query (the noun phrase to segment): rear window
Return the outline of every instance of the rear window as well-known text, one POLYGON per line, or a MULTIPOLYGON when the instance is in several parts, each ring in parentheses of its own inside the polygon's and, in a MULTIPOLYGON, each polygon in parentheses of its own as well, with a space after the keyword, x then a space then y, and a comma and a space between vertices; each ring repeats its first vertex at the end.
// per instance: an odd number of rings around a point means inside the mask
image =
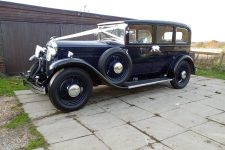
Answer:
POLYGON ((173 27, 171 26, 157 26, 157 43, 163 43, 161 44, 166 43, 172 43, 173 35, 173 27))
POLYGON ((189 39, 189 37, 188 30, 184 28, 176 28, 176 43, 188 43, 189 39))

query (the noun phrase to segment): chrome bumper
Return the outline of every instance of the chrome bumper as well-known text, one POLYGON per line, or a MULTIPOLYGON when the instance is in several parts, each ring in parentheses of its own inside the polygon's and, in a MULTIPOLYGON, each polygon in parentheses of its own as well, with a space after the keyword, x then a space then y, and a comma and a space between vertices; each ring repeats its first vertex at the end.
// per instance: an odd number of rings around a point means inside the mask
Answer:
POLYGON ((23 80, 23 84, 26 85, 27 85, 32 88, 32 90, 36 93, 42 94, 46 94, 46 88, 43 86, 41 86, 37 85, 35 81, 31 81, 27 80, 29 79, 29 76, 24 73, 20 73, 20 77, 21 76, 23 80))

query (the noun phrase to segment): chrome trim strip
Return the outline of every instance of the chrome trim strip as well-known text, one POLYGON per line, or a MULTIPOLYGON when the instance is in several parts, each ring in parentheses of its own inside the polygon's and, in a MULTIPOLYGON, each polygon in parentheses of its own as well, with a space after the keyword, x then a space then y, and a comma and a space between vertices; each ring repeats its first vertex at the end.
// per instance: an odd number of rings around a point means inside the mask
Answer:
POLYGON ((29 61, 33 61, 36 57, 35 54, 33 55, 29 58, 29 61))
POLYGON ((147 83, 141 84, 130 86, 128 86, 128 89, 131 89, 139 87, 151 85, 159 83, 161 83, 173 80, 174 79, 165 79, 167 80, 162 80, 153 82, 149 82, 147 83))

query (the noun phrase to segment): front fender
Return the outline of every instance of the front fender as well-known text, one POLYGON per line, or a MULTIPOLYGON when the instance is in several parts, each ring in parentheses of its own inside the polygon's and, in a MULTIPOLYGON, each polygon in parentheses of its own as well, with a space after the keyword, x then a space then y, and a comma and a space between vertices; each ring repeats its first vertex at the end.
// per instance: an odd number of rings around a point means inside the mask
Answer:
POLYGON ((124 87, 118 86, 112 83, 106 78, 95 68, 87 62, 81 59, 77 58, 65 58, 67 59, 62 59, 52 63, 49 67, 49 71, 53 73, 53 74, 57 71, 63 68, 68 67, 78 67, 82 69, 83 69, 89 73, 93 73, 97 76, 102 80, 108 84, 115 87, 120 88, 126 88, 124 87))
POLYGON ((73 65, 71 66, 78 65, 83 65, 88 66, 88 67, 96 70, 95 68, 90 65, 90 64, 83 60, 78 58, 67 58, 59 60, 58 60, 54 62, 49 66, 49 70, 52 71, 56 69, 57 69, 64 67, 69 66, 73 65))

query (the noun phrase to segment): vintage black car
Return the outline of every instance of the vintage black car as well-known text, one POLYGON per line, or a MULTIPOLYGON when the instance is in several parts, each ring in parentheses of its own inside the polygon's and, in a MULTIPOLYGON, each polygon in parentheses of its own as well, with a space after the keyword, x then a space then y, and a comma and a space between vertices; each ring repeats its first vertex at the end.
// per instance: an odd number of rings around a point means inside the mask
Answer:
POLYGON ((191 30, 187 25, 180 23, 164 21, 128 20, 126 21, 110 22, 98 24, 98 28, 91 30, 66 36, 55 38, 51 38, 45 47, 36 46, 35 54, 29 59, 35 62, 28 71, 22 74, 24 78, 24 83, 31 85, 37 91, 41 93, 48 93, 50 100, 55 107, 65 112, 77 110, 86 104, 92 92, 93 86, 97 86, 102 84, 106 84, 117 88, 130 89, 169 81, 174 88, 179 89, 183 88, 188 84, 191 74, 195 74, 195 68, 191 55, 190 57, 191 30), (90 41, 68 40, 69 39, 87 35, 95 35, 97 40, 90 41))

